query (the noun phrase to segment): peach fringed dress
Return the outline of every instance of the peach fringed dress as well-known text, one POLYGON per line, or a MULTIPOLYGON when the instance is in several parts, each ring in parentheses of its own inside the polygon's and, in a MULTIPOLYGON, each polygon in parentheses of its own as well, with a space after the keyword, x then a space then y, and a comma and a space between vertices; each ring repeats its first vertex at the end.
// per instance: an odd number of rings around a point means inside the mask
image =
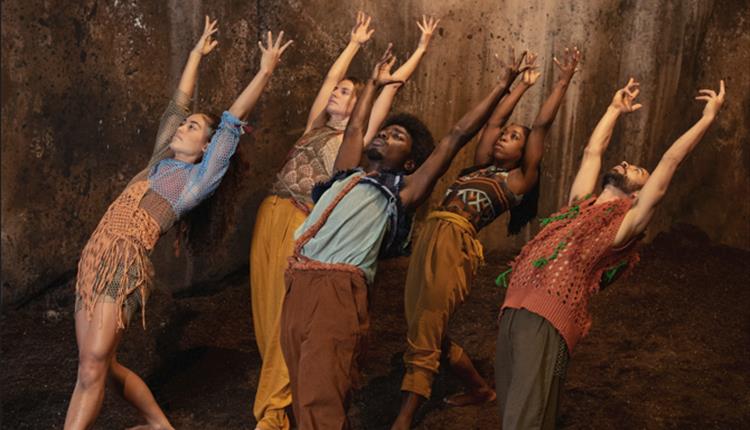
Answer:
POLYGON ((142 321, 145 328, 145 305, 154 272, 149 256, 159 238, 181 217, 214 192, 227 170, 231 157, 235 152, 244 123, 228 112, 224 112, 219 125, 201 161, 194 164, 173 159, 169 145, 175 132, 189 114, 187 107, 190 97, 178 91, 169 104, 161 119, 155 147, 148 167, 136 176, 107 210, 82 252, 78 267, 76 287, 77 303, 76 310, 85 309, 90 319, 96 303, 103 300, 116 303, 118 328, 124 328, 131 316, 122 314, 133 312, 135 307, 141 305, 142 321))

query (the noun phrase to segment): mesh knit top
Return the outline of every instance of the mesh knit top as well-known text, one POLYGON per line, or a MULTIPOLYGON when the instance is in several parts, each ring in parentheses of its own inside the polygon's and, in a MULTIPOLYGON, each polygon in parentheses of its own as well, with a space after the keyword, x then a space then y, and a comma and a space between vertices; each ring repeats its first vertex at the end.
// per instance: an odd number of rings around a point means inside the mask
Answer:
POLYGON ((564 339, 571 354, 579 340, 588 334, 592 321, 588 308, 589 300, 600 288, 600 281, 604 270, 618 264, 627 264, 630 269, 638 259, 634 240, 620 248, 614 248, 613 243, 622 221, 633 203, 628 197, 597 204, 594 196, 565 208, 550 218, 548 224, 530 241, 525 245, 512 264, 513 271, 502 308, 524 308, 543 317, 552 324, 564 339))
POLYGON ((189 114, 187 106, 190 98, 178 89, 162 116, 153 153, 147 168, 136 176, 130 183, 147 178, 149 182, 149 189, 140 202, 140 207, 144 208, 159 224, 163 233, 180 218, 213 193, 217 188, 228 168, 230 160, 236 149, 241 133, 241 126, 246 124, 226 111, 222 115, 220 123, 200 162, 194 164, 183 162, 170 157, 174 154, 168 146, 178 128, 185 120, 189 114))
POLYGON ((346 121, 335 121, 329 120, 325 126, 314 129, 305 134, 297 141, 287 157, 285 164, 277 175, 272 188, 272 193, 279 196, 292 199, 304 205, 312 205, 311 191, 316 183, 327 181, 332 176, 334 163, 343 138, 343 132, 346 126, 346 121))
POLYGON ((471 222, 477 232, 489 224, 506 211, 518 205, 522 199, 522 195, 516 195, 509 189, 507 184, 508 170, 492 166, 488 166, 460 176, 448 189, 439 210, 452 212, 462 216, 471 222))

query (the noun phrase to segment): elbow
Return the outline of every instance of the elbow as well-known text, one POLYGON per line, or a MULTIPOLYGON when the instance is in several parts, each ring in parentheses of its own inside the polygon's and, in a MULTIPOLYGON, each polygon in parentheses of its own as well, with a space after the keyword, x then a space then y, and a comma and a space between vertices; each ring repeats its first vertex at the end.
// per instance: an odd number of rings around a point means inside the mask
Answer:
POLYGON ((589 144, 584 149, 583 154, 584 158, 588 158, 601 157, 603 152, 600 148, 596 148, 589 144))
POLYGON ((468 131, 459 125, 455 125, 448 134, 450 142, 462 142, 467 139, 468 131))

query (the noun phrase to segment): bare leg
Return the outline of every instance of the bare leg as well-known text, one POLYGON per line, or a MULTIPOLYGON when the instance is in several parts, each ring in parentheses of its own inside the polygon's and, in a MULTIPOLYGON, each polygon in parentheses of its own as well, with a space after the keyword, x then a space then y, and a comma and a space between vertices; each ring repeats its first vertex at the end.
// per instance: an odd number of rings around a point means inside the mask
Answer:
POLYGON ((464 406, 489 402, 495 400, 496 394, 477 371, 467 354, 464 351, 457 360, 449 362, 451 369, 461 380, 467 389, 466 392, 447 397, 444 401, 449 405, 454 406, 464 406))
POLYGON ((141 378, 135 373, 118 362, 115 356, 113 357, 109 369, 109 379, 117 392, 121 396, 138 410, 147 422, 149 426, 144 428, 171 430, 173 429, 166 416, 156 402, 150 390, 141 378))
POLYGON ((79 310, 75 316, 76 331, 79 353, 79 364, 76 385, 68 409, 65 422, 65 429, 87 429, 92 426, 99 413, 103 401, 107 372, 122 334, 122 330, 117 330, 116 311, 115 303, 99 301, 94 308, 93 318, 89 321, 85 310, 79 310))
POLYGON ((408 430, 411 426, 415 414, 418 409, 426 400, 425 398, 415 393, 407 391, 404 391, 404 393, 399 414, 391 428, 391 430, 408 430))

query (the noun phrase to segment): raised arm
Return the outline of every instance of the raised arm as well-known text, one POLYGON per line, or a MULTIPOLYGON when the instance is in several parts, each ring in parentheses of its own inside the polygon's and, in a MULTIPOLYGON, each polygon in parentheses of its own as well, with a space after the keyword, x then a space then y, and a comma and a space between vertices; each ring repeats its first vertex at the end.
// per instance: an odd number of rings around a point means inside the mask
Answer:
POLYGON ((188 60, 184 68, 177 88, 161 118, 153 151, 150 165, 166 156, 169 149, 169 144, 177 129, 189 114, 189 102, 193 95, 198 74, 198 68, 203 57, 207 55, 217 46, 218 42, 211 37, 217 30, 217 21, 212 21, 206 15, 203 33, 190 53, 188 60))
MULTIPOLYGON (((392 74, 393 79, 406 82, 414 72, 424 56, 430 43, 434 31, 441 20, 430 17, 429 19, 423 15, 421 24, 418 20, 417 24, 422 34, 417 48, 407 61, 392 74)), ((380 94, 375 101, 370 117, 368 128, 363 141, 365 145, 375 136, 386 118, 391 108, 394 99, 399 90, 400 85, 390 85, 383 88, 380 94)))
POLYGON ((715 119, 724 101, 725 93, 725 82, 721 79, 719 93, 709 89, 699 90, 700 95, 695 98, 707 102, 701 118, 688 131, 675 141, 662 157, 654 171, 638 194, 636 202, 626 215, 618 231, 613 245, 617 247, 627 243, 634 237, 642 233, 652 218, 655 208, 662 200, 677 168, 702 138, 715 119))
POLYGON ((589 194, 593 193, 601 168, 602 157, 608 146, 616 123, 621 113, 634 112, 643 106, 639 103, 634 103, 635 99, 639 93, 639 84, 631 77, 626 85, 617 91, 606 111, 595 128, 584 151, 580 166, 571 188, 568 204, 589 194))
POLYGON ((278 63, 281 55, 291 42, 281 45, 283 31, 274 42, 270 31, 267 36, 267 47, 259 43, 262 53, 260 70, 228 110, 222 114, 220 123, 209 144, 200 162, 190 171, 190 175, 185 186, 181 192, 176 209, 178 213, 184 213, 197 205, 216 190, 227 170, 231 159, 236 149, 241 133, 242 120, 252 109, 257 102, 269 77, 278 63))
POLYGON ((338 83, 344 78, 351 62, 361 46, 365 44, 373 34, 374 30, 369 28, 371 17, 360 11, 357 14, 357 22, 351 33, 350 41, 329 70, 309 112, 305 133, 313 129, 324 125, 326 121, 325 108, 333 91, 338 83))
POLYGON ((531 68, 523 73, 522 80, 508 95, 504 97, 492 113, 479 138, 479 143, 475 152, 474 164, 478 166, 487 165, 493 162, 493 146, 500 136, 502 129, 522 96, 536 81, 541 73, 530 69, 535 67, 536 55, 530 52, 526 57, 526 64, 531 68))
POLYGON ((358 98, 343 136, 343 140, 334 164, 334 172, 358 167, 361 161, 364 144, 364 138, 368 125, 368 120, 370 116, 377 91, 386 86, 397 85, 404 83, 392 78, 390 71, 395 61, 395 57, 391 54, 392 45, 390 44, 380 60, 374 68, 372 77, 366 84, 358 98))
POLYGON ((254 78, 238 97, 228 110, 232 115, 241 120, 247 116, 252 111, 277 65, 280 60, 281 56, 293 41, 291 39, 281 46, 284 32, 280 32, 274 43, 272 34, 269 30, 267 33, 267 45, 265 48, 259 40, 258 45, 262 53, 260 68, 254 78))
POLYGON ((554 85, 551 93, 545 101, 533 123, 526 144, 520 168, 511 174, 508 180, 511 188, 514 192, 519 194, 528 192, 538 182, 538 171, 544 151, 544 140, 555 118, 562 100, 577 69, 581 54, 577 47, 565 50, 562 64, 556 57, 552 57, 554 62, 560 71, 560 76, 554 85))
MULTIPOLYGON (((415 207, 422 203, 429 195, 438 179, 445 173, 453 159, 462 147, 475 136, 488 119, 492 112, 517 76, 517 73, 521 73, 527 69, 523 68, 519 69, 511 60, 511 66, 505 68, 505 72, 500 81, 482 101, 460 119, 454 126, 449 134, 442 138, 425 162, 412 174, 408 176, 400 195, 403 204, 408 207, 415 207)), ((525 52, 520 59, 525 58, 525 52)))

